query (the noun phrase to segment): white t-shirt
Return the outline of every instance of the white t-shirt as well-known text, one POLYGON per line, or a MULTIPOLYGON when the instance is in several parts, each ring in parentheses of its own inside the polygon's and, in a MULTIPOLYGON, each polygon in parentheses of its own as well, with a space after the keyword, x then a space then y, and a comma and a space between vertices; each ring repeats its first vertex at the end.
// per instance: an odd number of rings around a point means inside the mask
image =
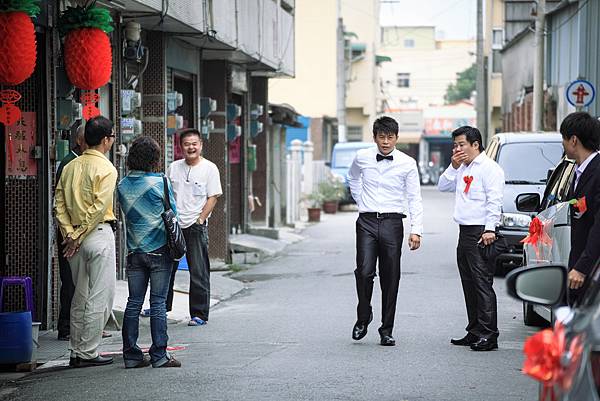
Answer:
POLYGON ((176 203, 179 220, 182 228, 187 228, 194 224, 199 217, 209 197, 222 195, 222 190, 218 168, 213 162, 203 158, 196 166, 189 166, 184 159, 174 161, 168 168, 167 175, 170 179, 172 184, 176 203))

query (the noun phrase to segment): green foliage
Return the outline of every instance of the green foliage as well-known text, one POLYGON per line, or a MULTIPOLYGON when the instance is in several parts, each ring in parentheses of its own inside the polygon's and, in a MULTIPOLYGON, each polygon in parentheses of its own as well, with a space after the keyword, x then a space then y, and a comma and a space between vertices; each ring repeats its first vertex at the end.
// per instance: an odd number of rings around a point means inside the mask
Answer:
POLYGON ((470 99, 471 93, 475 90, 476 76, 476 65, 472 64, 469 68, 457 74, 457 80, 456 84, 449 84, 446 92, 445 99, 446 103, 453 103, 465 99, 470 99))
POLYGON ((345 187, 342 181, 334 177, 329 177, 326 181, 319 183, 318 187, 318 191, 321 195, 324 201, 337 201, 342 199, 345 195, 345 187))
POLYGON ((19 11, 24 12, 31 17, 35 17, 36 15, 40 13, 40 9, 39 4, 40 0, 0 0, 0 12, 10 12, 19 11))
POLYGON ((95 1, 86 6, 69 7, 59 16, 59 29, 62 35, 65 35, 72 30, 82 28, 97 28, 107 33, 114 31, 112 24, 113 21, 109 11, 106 9, 94 7, 95 1))
POLYGON ((317 191, 307 195, 302 199, 307 202, 309 208, 320 208, 324 200, 322 194, 317 191))

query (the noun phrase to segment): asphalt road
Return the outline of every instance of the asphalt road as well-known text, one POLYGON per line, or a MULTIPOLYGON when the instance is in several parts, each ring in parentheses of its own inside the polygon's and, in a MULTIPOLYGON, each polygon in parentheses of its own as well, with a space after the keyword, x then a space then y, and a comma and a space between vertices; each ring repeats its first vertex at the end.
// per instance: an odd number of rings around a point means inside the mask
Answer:
POLYGON ((449 344, 450 337, 463 336, 467 318, 455 260, 457 229, 451 218, 453 195, 441 194, 432 188, 424 188, 425 228, 422 249, 412 252, 405 250, 394 334, 398 344, 394 347, 380 347, 377 330, 380 313, 380 293, 377 282, 373 297, 375 318, 366 337, 357 343, 351 339, 351 330, 355 320, 356 299, 354 281, 354 230, 355 212, 326 215, 324 221, 305 230, 306 240, 289 246, 284 254, 248 270, 236 273, 234 277, 247 283, 249 289, 212 310, 209 324, 203 327, 169 326, 170 343, 187 347, 174 355, 184 364, 181 369, 123 369, 122 358, 117 357, 114 365, 99 368, 65 369, 31 375, 16 383, 17 390, 9 395, 12 400, 358 400, 416 401, 421 400, 491 401, 536 400, 536 383, 521 374, 523 340, 534 331, 522 325, 521 304, 507 296, 502 279, 496 279, 495 287, 498 298, 499 350, 479 353, 449 344))

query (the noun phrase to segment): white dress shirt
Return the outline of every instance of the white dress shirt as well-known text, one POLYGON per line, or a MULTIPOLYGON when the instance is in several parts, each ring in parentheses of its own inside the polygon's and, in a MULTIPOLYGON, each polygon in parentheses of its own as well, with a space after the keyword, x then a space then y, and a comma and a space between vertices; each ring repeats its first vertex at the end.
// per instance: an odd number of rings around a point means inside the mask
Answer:
POLYGON ((461 225, 484 225, 486 230, 493 231, 500 222, 502 208, 505 177, 502 168, 482 151, 468 166, 463 164, 456 170, 451 164, 439 179, 438 189, 443 192, 455 192, 455 199, 454 220, 461 225), (465 175, 473 177, 468 193, 464 192, 467 185, 464 180, 465 175))
POLYGON ((415 160, 409 156, 397 150, 392 151, 389 155, 393 156, 393 160, 384 159, 378 162, 376 156, 378 152, 377 147, 359 150, 348 172, 348 181, 351 193, 358 206, 359 213, 368 212, 391 213, 402 213, 406 215, 408 209, 411 223, 411 234, 422 235, 422 220, 423 210, 418 171, 415 160))
POLYGON ((575 173, 576 173, 576 177, 575 181, 574 188, 576 188, 580 178, 583 173, 588 165, 594 158, 599 153, 597 152, 593 152, 581 165, 577 166, 575 173))

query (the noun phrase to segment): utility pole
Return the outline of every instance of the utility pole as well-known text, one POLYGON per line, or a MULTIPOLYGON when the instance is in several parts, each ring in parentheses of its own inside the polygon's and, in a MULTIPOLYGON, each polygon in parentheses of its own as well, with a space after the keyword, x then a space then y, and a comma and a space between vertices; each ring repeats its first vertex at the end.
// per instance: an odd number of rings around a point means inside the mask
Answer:
POLYGON ((484 51, 483 22, 483 0, 477 0, 477 26, 476 59, 476 113, 477 125, 482 134, 484 143, 487 143, 488 131, 487 125, 486 94, 485 88, 487 79, 486 74, 484 51))
POLYGON ((336 48, 337 52, 337 89, 336 93, 337 103, 338 137, 338 142, 347 142, 346 127, 346 78, 347 72, 345 52, 345 43, 344 30, 341 6, 341 0, 337 0, 337 44, 336 48))
POLYGON ((535 33, 534 44, 535 46, 533 86, 532 131, 543 131, 543 110, 544 94, 543 90, 544 74, 544 50, 545 40, 544 36, 545 22, 545 10, 546 0, 537 0, 537 5, 535 27, 535 33))

